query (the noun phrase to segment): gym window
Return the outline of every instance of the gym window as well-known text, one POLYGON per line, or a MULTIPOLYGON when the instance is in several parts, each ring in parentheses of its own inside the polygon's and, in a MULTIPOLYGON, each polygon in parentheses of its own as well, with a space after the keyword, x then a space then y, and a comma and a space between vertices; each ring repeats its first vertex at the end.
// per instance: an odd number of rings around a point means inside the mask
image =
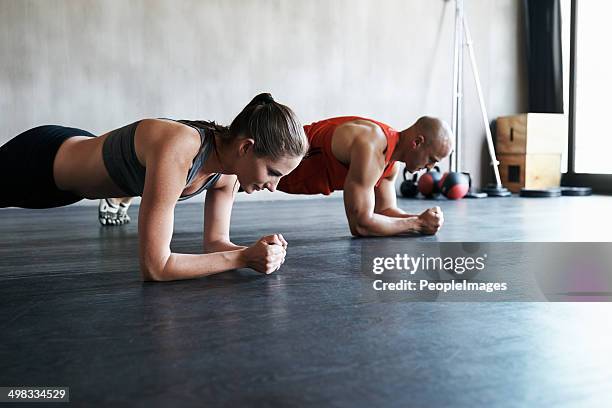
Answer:
POLYGON ((609 73, 612 68, 612 49, 607 46, 608 39, 612 37, 612 25, 607 21, 612 13, 612 2, 605 0, 571 0, 571 26, 568 34, 570 46, 568 75, 569 79, 569 133, 567 167, 567 172, 563 177, 563 185, 590 186, 597 192, 612 193, 612 161, 607 156, 612 154, 612 133, 608 124, 609 112, 607 96, 612 94, 612 77, 609 73))

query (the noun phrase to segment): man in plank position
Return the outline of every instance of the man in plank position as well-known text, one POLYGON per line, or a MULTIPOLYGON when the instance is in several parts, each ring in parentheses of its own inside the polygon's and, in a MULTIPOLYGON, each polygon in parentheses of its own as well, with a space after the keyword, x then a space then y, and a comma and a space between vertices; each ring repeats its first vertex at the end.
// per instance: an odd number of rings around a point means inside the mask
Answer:
POLYGON ((447 124, 439 119, 431 117, 421 117, 410 127, 400 132, 380 122, 358 117, 350 116, 327 119, 304 127, 311 146, 309 152, 296 169, 279 181, 278 190, 293 194, 329 194, 335 190, 344 190, 344 205, 351 233, 355 236, 387 236, 407 233, 436 234, 444 222, 442 210, 438 207, 430 208, 420 214, 409 214, 397 207, 395 183, 399 170, 399 162, 404 162, 411 173, 432 166, 450 154, 452 147, 452 133, 447 124))

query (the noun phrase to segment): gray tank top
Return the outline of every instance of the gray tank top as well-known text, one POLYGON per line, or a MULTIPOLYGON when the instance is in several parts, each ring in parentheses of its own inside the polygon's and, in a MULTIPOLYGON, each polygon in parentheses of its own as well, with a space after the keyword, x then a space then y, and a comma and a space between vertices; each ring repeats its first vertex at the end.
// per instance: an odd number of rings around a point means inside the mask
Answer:
MULTIPOLYGON (((146 169, 138 160, 135 149, 134 140, 135 133, 139 120, 109 133, 103 145, 103 160, 106 168, 111 178, 119 188, 131 197, 142 195, 144 188, 146 169)), ((213 132, 202 129, 180 120, 175 121, 190 126, 199 132, 201 140, 201 147, 193 161, 186 180, 186 186, 192 181, 205 162, 213 148, 213 132)), ((180 196, 179 201, 185 200, 192 197, 213 186, 221 176, 220 172, 209 177, 202 187, 195 192, 186 196, 180 196)))

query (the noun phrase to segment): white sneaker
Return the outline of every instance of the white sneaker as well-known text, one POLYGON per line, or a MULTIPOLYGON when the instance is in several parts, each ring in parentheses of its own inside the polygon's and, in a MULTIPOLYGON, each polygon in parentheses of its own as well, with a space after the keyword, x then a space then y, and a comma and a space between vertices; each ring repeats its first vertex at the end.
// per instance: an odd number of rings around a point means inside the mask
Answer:
POLYGON ((128 207, 129 209, 129 204, 120 203, 116 205, 107 199, 100 199, 99 204, 98 212, 99 222, 103 225, 107 226, 121 225, 129 223, 131 219, 127 213, 128 207))

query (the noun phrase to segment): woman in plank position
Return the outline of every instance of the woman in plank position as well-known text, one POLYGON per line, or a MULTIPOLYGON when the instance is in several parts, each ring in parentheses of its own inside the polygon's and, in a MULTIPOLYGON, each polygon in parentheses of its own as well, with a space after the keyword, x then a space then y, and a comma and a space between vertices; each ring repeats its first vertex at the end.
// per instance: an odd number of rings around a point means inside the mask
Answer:
MULTIPOLYGON (((163 119, 143 119, 97 137, 85 130, 53 125, 40 126, 22 133, 0 147, 0 207, 49 208, 72 204, 84 198, 127 197, 141 196, 138 225, 140 269, 144 280, 162 281, 194 278, 248 266, 259 272, 269 274, 279 269, 285 258, 287 243, 280 234, 266 235, 250 247, 236 246, 229 239, 230 216, 235 193, 239 184, 247 193, 262 189, 275 190, 280 178, 293 170, 308 150, 308 142, 300 122, 291 109, 275 101, 269 93, 257 95, 227 127, 218 125, 213 122, 163 119), (205 207, 204 254, 183 254, 170 252, 170 244, 173 231, 174 209, 177 202, 193 196, 207 189, 205 207)), ((117 223, 118 217, 102 207, 102 217, 117 223)), ((109 207, 129 200, 121 199, 107 202, 109 207)))

